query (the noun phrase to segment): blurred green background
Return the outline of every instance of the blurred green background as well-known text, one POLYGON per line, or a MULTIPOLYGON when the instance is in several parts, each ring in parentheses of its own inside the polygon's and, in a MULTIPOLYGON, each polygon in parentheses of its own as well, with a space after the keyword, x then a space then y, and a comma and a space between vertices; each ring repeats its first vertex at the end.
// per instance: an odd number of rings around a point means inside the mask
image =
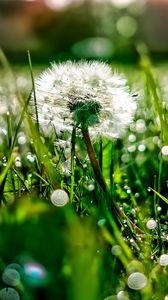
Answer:
MULTIPOLYGON (((149 218, 154 217, 153 198, 156 200, 148 186, 153 186, 159 176, 160 192, 165 195, 167 191, 167 157, 162 160, 160 153, 161 146, 160 133, 151 102, 148 81, 143 82, 144 78, 140 70, 129 66, 130 64, 139 62, 139 53, 148 53, 156 61, 167 60, 168 50, 168 1, 164 0, 41 0, 0 0, 0 47, 3 51, 0 56, 3 66, 0 70, 1 79, 0 90, 1 117, 0 122, 0 171, 5 169, 10 153, 9 145, 17 129, 23 107, 22 108, 16 96, 15 84, 25 101, 31 89, 32 83, 28 63, 27 52, 29 48, 32 59, 34 76, 38 75, 45 65, 53 61, 88 59, 97 59, 109 62, 118 69, 127 74, 132 90, 139 93, 139 107, 132 128, 128 129, 127 135, 123 140, 105 145, 104 173, 109 173, 109 164, 113 159, 111 152, 115 150, 115 160, 114 164, 116 197, 122 204, 127 214, 137 214, 132 203, 137 201, 139 207, 142 211, 144 224, 149 218), (7 62, 4 58, 3 52, 12 65, 13 75, 7 62), (8 109, 12 115, 8 117, 8 109)), ((103 300, 126 299, 135 300, 150 299, 157 290, 157 294, 155 300, 162 299, 160 295, 164 289, 164 295, 168 294, 167 281, 163 281, 161 270, 148 299, 135 291, 130 291, 127 286, 125 272, 121 262, 123 253, 113 254, 116 241, 98 226, 98 219, 102 225, 104 220, 98 211, 96 193, 88 191, 80 179, 78 192, 81 198, 74 209, 68 206, 61 209, 53 207, 46 196, 49 195, 48 186, 45 180, 38 176, 39 166, 35 158, 35 151, 27 127, 23 125, 18 132, 16 154, 21 160, 21 172, 15 177, 14 169, 10 168, 4 188, 0 192, 0 199, 1 203, 0 212, 0 289, 4 289, 3 271, 14 263, 12 269, 19 271, 22 280, 16 288, 21 298, 25 300, 53 300, 57 299, 80 300, 103 300), (129 292, 129 298, 117 298, 116 293, 122 289, 129 292), (19 137, 22 142, 18 142, 19 137)), ((160 248, 155 251, 159 240, 154 235, 148 236, 145 246, 143 239, 139 249, 139 255, 145 252, 143 269, 151 278, 153 263, 149 258, 161 252, 160 248)), ((158 87, 159 93, 167 99, 167 65, 160 67, 158 74, 161 83, 158 87)), ((167 215, 163 214, 165 202, 162 207, 158 205, 158 213, 165 231, 167 230, 167 215)), ((55 155, 52 141, 46 140, 46 145, 50 151, 50 158, 54 163, 55 155)), ((167 234, 164 241, 167 246, 167 234)), ((86 170, 90 177, 90 169, 86 170)), ((18 300, 14 295, 12 300, 18 300)))
POLYGON ((151 54, 154 58, 161 59, 167 58, 168 48, 168 4, 166 0, 73 0, 0 0, 0 45, 11 60, 20 63, 26 63, 26 57, 25 53, 29 49, 33 56, 35 62, 40 63, 56 60, 89 58, 128 62, 135 62, 138 58, 137 49, 138 45, 145 44, 151 54))

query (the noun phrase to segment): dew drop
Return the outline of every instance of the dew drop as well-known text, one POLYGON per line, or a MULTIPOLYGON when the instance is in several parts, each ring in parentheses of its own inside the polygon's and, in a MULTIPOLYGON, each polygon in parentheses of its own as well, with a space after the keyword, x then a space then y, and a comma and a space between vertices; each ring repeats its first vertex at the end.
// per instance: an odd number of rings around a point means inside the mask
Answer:
POLYGON ((157 222, 155 220, 151 219, 147 221, 146 226, 149 230, 152 230, 156 228, 157 226, 157 222))
POLYGON ((88 184, 87 188, 89 191, 93 191, 95 188, 94 184, 93 183, 89 183, 91 184, 88 184))
POLYGON ((146 127, 145 122, 143 119, 140 119, 136 121, 136 132, 140 133, 144 133, 146 131, 146 127))
POLYGON ((159 264, 162 266, 167 266, 168 264, 168 254, 162 254, 159 259, 159 264))
POLYGON ((106 221, 106 219, 100 219, 99 221, 98 219, 97 225, 101 227, 101 226, 105 225, 106 221))
POLYGON ((25 284, 30 287, 40 287, 46 285, 46 284, 48 281, 48 273, 45 268, 41 264, 34 262, 27 262, 24 266, 23 279, 25 284))
POLYGON ((68 203, 69 199, 68 195, 65 191, 61 189, 56 189, 58 190, 53 191, 50 198, 53 205, 58 207, 62 207, 66 205, 68 203))
POLYGON ((23 145, 26 143, 26 136, 23 134, 19 136, 18 139, 18 144, 23 145))
POLYGON ((161 212, 162 208, 163 207, 158 206, 157 209, 158 212, 161 212))
POLYGON ((129 300, 129 298, 127 292, 123 291, 119 291, 117 295, 117 299, 120 300, 129 300))
POLYGON ((125 163, 129 162, 129 155, 127 154, 123 154, 121 157, 122 162, 125 163))
POLYGON ((6 287, 8 288, 2 288, 4 289, 0 290, 0 299, 3 300, 20 300, 20 297, 18 293, 15 289, 8 287, 10 288, 6 287))
POLYGON ((134 134, 130 134, 128 138, 129 142, 135 142, 136 140, 136 136, 134 134))
POLYGON ((140 144, 138 147, 138 149, 140 152, 144 152, 146 148, 146 147, 144 144, 140 144))
POLYGON ((17 286, 20 282, 20 275, 17 270, 8 268, 6 269, 5 270, 2 275, 2 279, 5 284, 12 286, 17 286))
POLYGON ((111 253, 115 256, 117 256, 121 255, 122 251, 120 246, 118 245, 114 245, 111 249, 111 253))
POLYGON ((136 290, 140 290, 144 288, 145 286, 146 288, 147 282, 147 278, 144 274, 139 272, 134 272, 136 273, 132 273, 128 278, 128 279, 127 283, 130 289, 136 290))
POLYGON ((35 157, 30 153, 28 153, 26 157, 27 159, 30 163, 34 163, 35 159, 35 157))
POLYGON ((163 156, 168 156, 168 145, 167 147, 166 145, 162 147, 161 152, 163 156))
POLYGON ((132 146, 129 146, 127 150, 128 150, 128 152, 132 153, 136 151, 136 146, 134 145, 130 145, 132 146))

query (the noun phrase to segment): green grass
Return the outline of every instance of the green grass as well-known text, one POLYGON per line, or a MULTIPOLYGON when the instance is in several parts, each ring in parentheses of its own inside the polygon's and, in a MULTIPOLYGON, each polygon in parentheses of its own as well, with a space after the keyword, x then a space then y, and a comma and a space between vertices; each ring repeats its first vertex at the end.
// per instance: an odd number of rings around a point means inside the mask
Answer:
MULTIPOLYGON (((168 292, 167 278, 168 274, 168 266, 161 266, 159 262, 160 256, 167 253, 168 242, 167 191, 167 175, 168 157, 161 154, 161 147, 168 144, 168 131, 166 103, 167 97, 163 82, 167 75, 162 68, 154 71, 148 59, 143 57, 137 70, 126 70, 123 65, 119 67, 128 77, 133 90, 138 94, 137 101, 138 106, 134 122, 127 131, 123 139, 113 141, 105 139, 94 144, 95 153, 99 160, 103 176, 110 192, 110 202, 115 200, 122 210, 122 223, 114 214, 113 210, 105 202, 109 197, 99 186, 92 169, 83 140, 73 136, 71 140, 62 146, 56 136, 47 139, 32 120, 28 112, 28 108, 31 90, 35 97, 34 76, 40 72, 32 67, 31 59, 29 54, 29 66, 22 70, 12 69, 1 52, 2 68, 0 72, 3 76, 0 85, 1 108, 0 133, 0 227, 1 234, 0 243, 0 268, 1 276, 8 264, 15 263, 20 265, 21 282, 15 287, 21 298, 26 300, 43 299, 94 300, 130 299, 135 300, 164 300, 168 292), (63 189, 69 194, 70 202, 63 208, 56 207, 51 203, 50 194, 57 188, 63 189), (40 263, 46 270, 45 279, 30 277, 25 274, 24 267, 26 263, 40 263), (147 284, 144 288, 137 290, 130 288, 127 283, 129 275, 138 271, 147 277, 147 284), (155 229, 149 230, 146 225, 149 219, 153 219, 158 223, 155 229), (133 222, 138 227, 132 227, 133 222)), ((2 279, 0 285, 1 290, 7 286, 2 279)), ((65 142, 67 137, 61 137, 65 142)))

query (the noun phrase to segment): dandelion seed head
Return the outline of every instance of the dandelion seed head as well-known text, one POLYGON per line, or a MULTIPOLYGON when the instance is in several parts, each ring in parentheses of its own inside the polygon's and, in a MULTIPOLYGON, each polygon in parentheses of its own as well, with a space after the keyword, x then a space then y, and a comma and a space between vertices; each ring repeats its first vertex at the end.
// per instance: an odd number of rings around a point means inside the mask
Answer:
MULTIPOLYGON (((47 128, 49 135, 49 128, 54 128, 58 132, 69 132, 71 133, 74 122, 78 125, 89 127, 91 136, 95 138, 98 136, 105 136, 109 138, 116 138, 121 137, 124 133, 126 128, 132 121, 133 116, 136 109, 136 104, 130 92, 126 79, 122 76, 113 73, 111 69, 107 64, 100 62, 83 62, 74 63, 69 61, 61 64, 52 64, 51 68, 42 73, 35 83, 38 117, 42 129, 45 133, 47 128)), ((33 107, 33 98, 31 104, 33 107)))

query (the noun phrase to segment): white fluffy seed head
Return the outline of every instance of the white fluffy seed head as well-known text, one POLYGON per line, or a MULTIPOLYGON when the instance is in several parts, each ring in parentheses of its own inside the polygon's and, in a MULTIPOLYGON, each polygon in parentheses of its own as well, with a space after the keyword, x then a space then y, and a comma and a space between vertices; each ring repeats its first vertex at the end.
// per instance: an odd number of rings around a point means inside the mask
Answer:
POLYGON ((140 290, 144 288, 145 286, 146 288, 147 282, 147 278, 143 273, 137 272, 135 272, 131 274, 128 278, 127 283, 130 289, 136 290, 140 290))
POLYGON ((156 228, 157 226, 157 222, 155 220, 151 219, 147 221, 146 226, 149 230, 152 230, 156 228))
POLYGON ((17 286, 20 282, 20 275, 18 271, 14 269, 7 268, 7 270, 6 268, 2 275, 2 279, 5 284, 12 286, 17 286))
POLYGON ((18 293, 15 289, 11 288, 2 288, 4 289, 0 290, 0 300, 20 300, 20 297, 18 293))
MULTIPOLYGON (((54 127, 57 132, 71 132, 76 116, 77 108, 82 117, 83 117, 86 113, 90 130, 90 134, 94 139, 98 136, 105 136, 111 138, 116 138, 122 136, 127 126, 130 125, 136 106, 135 102, 132 97, 125 78, 112 72, 111 67, 104 63, 100 62, 83 62, 74 63, 69 61, 61 64, 53 64, 51 68, 42 73, 35 83, 36 97, 39 123, 44 133, 48 135, 54 127)), ((33 98, 30 105, 34 106, 33 98)))
POLYGON ((69 199, 68 195, 65 191, 61 189, 56 189, 58 190, 53 191, 50 198, 53 205, 58 207, 62 207, 66 205, 68 203, 69 199))
POLYGON ((159 259, 159 264, 162 266, 167 266, 168 264, 168 254, 162 254, 159 259))

